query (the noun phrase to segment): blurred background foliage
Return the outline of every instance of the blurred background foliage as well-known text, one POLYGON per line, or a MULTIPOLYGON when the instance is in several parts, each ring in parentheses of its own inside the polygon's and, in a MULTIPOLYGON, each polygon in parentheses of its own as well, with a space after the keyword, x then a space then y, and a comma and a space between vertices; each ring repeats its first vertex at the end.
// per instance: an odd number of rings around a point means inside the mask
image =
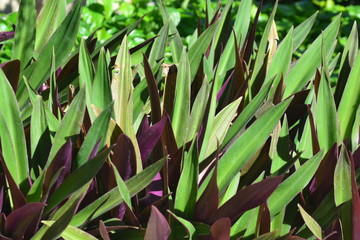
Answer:
MULTIPOLYGON (((145 15, 145 16, 139 27, 132 32, 129 37, 130 48, 156 35, 163 25, 160 10, 157 1, 145 0, 87 0, 82 9, 82 19, 78 39, 78 44, 81 38, 86 38, 96 31, 96 36, 101 43, 120 30, 133 23, 145 15)), ((346 37, 350 32, 353 21, 360 20, 360 0, 280 0, 276 18, 276 23, 278 30, 280 39, 282 39, 292 25, 296 26, 317 11, 320 12, 309 36, 297 53, 299 56, 315 38, 337 14, 342 13, 342 25, 339 42, 344 46, 346 37)), ((165 1, 165 3, 173 20, 178 27, 179 32, 183 39, 185 46, 191 41, 191 37, 199 19, 202 26, 205 24, 205 18, 206 0, 186 0, 182 1, 172 0, 165 1)), ((273 6, 274 1, 264 1, 263 9, 259 19, 259 25, 257 31, 257 37, 260 38, 273 6)), ((0 14, 0 31, 12 31, 16 18, 16 13, 0 14)), ((0 43, 0 64, 10 59, 12 39, 4 42, 0 43)), ((252 12, 252 17, 254 17, 260 1, 254 1, 252 12)), ((235 1, 234 6, 238 5, 241 1, 235 1)), ((211 1, 215 7, 218 1, 211 1)), ((235 6, 233 9, 233 18, 235 15, 235 6)), ((221 2, 224 4, 228 1, 224 0, 221 2)), ((69 4, 73 0, 67 0, 69 4)))

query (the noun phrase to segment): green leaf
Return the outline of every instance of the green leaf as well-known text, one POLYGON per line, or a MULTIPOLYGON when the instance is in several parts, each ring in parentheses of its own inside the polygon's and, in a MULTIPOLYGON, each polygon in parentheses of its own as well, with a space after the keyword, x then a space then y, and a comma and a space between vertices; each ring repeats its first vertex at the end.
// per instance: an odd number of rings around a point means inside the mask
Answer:
POLYGON ((293 44, 292 52, 295 52, 301 45, 308 35, 315 21, 318 14, 318 11, 316 12, 303 22, 294 29, 293 44))
POLYGON ((45 164, 51 147, 50 135, 46 117, 46 108, 41 96, 37 96, 34 104, 32 113, 31 118, 30 132, 31 152, 31 156, 33 163, 33 168, 37 168, 38 163, 42 168, 45 164))
POLYGON ((186 139, 187 129, 190 113, 190 103, 191 99, 190 98, 191 91, 190 68, 190 64, 186 54, 185 49, 181 56, 180 62, 179 62, 175 93, 174 106, 172 117, 172 125, 174 133, 178 147, 182 146, 186 139))
POLYGON ((35 50, 38 55, 49 40, 49 39, 58 27, 65 17, 66 13, 66 1, 60 0, 46 0, 43 7, 42 7, 36 22, 37 27, 36 30, 36 35, 35 50))
POLYGON ((346 149, 344 145, 342 145, 338 162, 337 162, 334 173, 334 194, 336 207, 342 204, 351 200, 352 198, 351 181, 351 177, 350 160, 346 149))
POLYGON ((242 99, 242 97, 241 97, 231 103, 224 108, 215 116, 211 134, 210 139, 208 145, 207 154, 204 156, 207 157, 214 152, 217 148, 219 143, 222 143, 224 138, 225 138, 226 133, 230 126, 232 121, 234 118, 239 106, 242 99))
MULTIPOLYGON (((117 206, 123 202, 118 188, 114 188, 90 204, 75 215, 70 224, 76 227, 81 225, 89 219, 92 220, 105 213, 117 206)), ((165 157, 145 169, 138 174, 133 177, 126 182, 127 187, 129 190, 131 198, 132 197, 146 187, 153 179, 162 167, 167 158, 165 157)))
MULTIPOLYGON (((288 122, 285 114, 285 116, 278 137, 278 138, 276 142, 274 156, 273 154, 271 165, 271 171, 269 171, 273 174, 274 173, 286 164, 290 159, 290 154, 289 156, 290 148, 290 144, 289 133, 288 122)), ((272 142, 274 138, 274 133, 273 135, 272 142)))
POLYGON ((282 102, 271 109, 262 116, 251 125, 230 147, 225 153, 219 161, 218 169, 218 178, 219 192, 223 192, 227 186, 244 165, 251 157, 265 142, 269 137, 274 128, 284 113, 293 98, 291 98, 282 102), (241 153, 238 149, 242 149, 241 153))
MULTIPOLYGON (((67 58, 72 48, 76 38, 78 29, 80 23, 80 19, 81 1, 77 1, 76 5, 70 12, 50 39, 46 45, 43 49, 38 58, 34 63, 25 69, 23 73, 29 81, 30 85, 35 89, 38 89, 45 80, 49 77, 50 73, 50 63, 52 58, 53 48, 55 49, 55 53, 56 59, 55 68, 58 68, 67 58)), ((25 86, 23 81, 20 81, 16 95, 20 106, 24 105, 28 96, 25 90, 25 86)))
POLYGON ((197 152, 196 143, 196 139, 194 139, 190 148, 189 151, 184 157, 183 168, 180 177, 176 192, 175 203, 174 207, 176 211, 176 214, 189 220, 193 215, 197 197, 197 185, 199 172, 199 168, 197 152), (183 190, 186 189, 186 191, 183 190))
POLYGON ((323 151, 321 151, 313 157, 307 161, 295 172, 279 185, 277 189, 271 195, 268 200, 268 205, 270 212, 273 217, 277 214, 307 185, 313 177, 319 165, 323 155, 323 151))
POLYGON ((204 54, 208 48, 211 41, 212 41, 214 33, 218 26, 218 22, 215 22, 215 23, 205 30, 201 35, 191 47, 188 52, 188 57, 190 65, 190 77, 191 81, 193 80, 197 72, 204 54))
POLYGON ((95 116, 92 107, 91 109, 92 94, 91 96, 92 91, 92 87, 94 76, 94 67, 91 58, 84 40, 82 39, 80 44, 79 57, 79 84, 80 88, 85 86, 86 92, 86 103, 90 118, 92 122, 95 120, 95 116))
POLYGON ((20 3, 19 10, 17 18, 14 40, 13 51, 11 59, 19 59, 21 62, 21 70, 28 64, 32 57, 35 44, 36 26, 36 15, 35 0, 22 0, 20 3))
POLYGON ((186 136, 187 136, 185 141, 187 142, 191 141, 194 137, 200 126, 203 120, 203 116, 204 116, 209 95, 210 91, 209 83, 208 83, 207 79, 204 79, 201 87, 194 101, 189 118, 188 123, 186 136))
POLYGON ((79 189, 94 178, 103 165, 103 164, 111 150, 111 148, 105 150, 72 172, 62 183, 49 197, 45 210, 46 214, 60 203, 67 197, 74 192, 79 189))
POLYGON ((114 172, 115 177, 117 185, 118 190, 120 194, 120 196, 124 201, 129 208, 132 209, 131 198, 129 191, 125 183, 121 177, 115 165, 111 162, 110 161, 113 170, 114 172))
MULTIPOLYGON (((251 17, 251 12, 252 0, 242 0, 238 9, 233 27, 236 37, 239 41, 237 44, 239 45, 239 49, 242 49, 243 45, 245 41, 249 26, 251 17)), ((235 63, 235 51, 234 53, 235 46, 234 35, 230 34, 228 41, 222 54, 219 61, 219 66, 217 72, 220 75, 224 74, 230 69, 234 67, 235 63)))
POLYGON ((27 189, 28 166, 28 162, 26 145, 25 136, 18 106, 14 92, 2 69, 0 69, 0 127, 1 147, 5 163, 17 185, 23 190, 27 189))
MULTIPOLYGON (((263 64, 264 64, 265 54, 266 48, 268 43, 268 39, 272 26, 277 9, 278 4, 278 0, 277 0, 274 7, 273 8, 271 15, 270 15, 262 36, 258 49, 251 79, 249 81, 250 88, 253 84, 260 71, 263 64)), ((253 92, 249 93, 253 95, 253 92)))
POLYGON ((257 110, 258 110, 263 103, 271 87, 272 81, 270 81, 265 84, 264 84, 262 88, 259 92, 245 108, 236 119, 231 126, 227 132, 221 146, 222 150, 227 144, 231 143, 239 137, 242 132, 241 131, 243 127, 247 124, 254 115, 257 110))
POLYGON ((239 171, 234 178, 231 181, 228 187, 223 195, 220 200, 219 205, 220 206, 221 206, 225 203, 237 193, 238 187, 239 186, 241 173, 239 171))
POLYGON ((158 34, 159 36, 160 37, 156 38, 151 49, 151 51, 148 59, 151 67, 153 69, 158 61, 163 58, 164 58, 164 56, 167 44, 169 27, 169 22, 167 22, 161 29, 158 34))
MULTIPOLYGON (((97 240, 97 238, 96 238, 90 234, 78 228, 68 225, 61 234, 61 237, 65 240, 97 240)), ((54 221, 44 221, 44 220, 41 222, 50 227, 56 222, 54 221)))
POLYGON ((360 104, 360 83, 359 78, 360 80, 360 54, 359 54, 353 66, 347 81, 338 109, 338 114, 340 125, 340 141, 344 141, 351 136, 351 132, 355 119, 357 110, 360 104))
POLYGON ((111 103, 112 99, 110 84, 110 78, 108 66, 105 56, 105 50, 106 49, 102 48, 99 57, 96 72, 94 79, 92 88, 91 101, 95 106, 101 109, 104 109, 107 105, 111 103))
POLYGON ((188 232, 188 237, 186 237, 190 240, 197 239, 196 236, 196 230, 192 223, 189 221, 176 215, 170 211, 168 210, 169 213, 179 222, 183 225, 186 230, 187 234, 188 232))
POLYGON ((300 211, 301 215, 304 220, 305 223, 311 231, 317 238, 322 239, 322 230, 320 225, 302 208, 300 204, 298 204, 298 207, 300 211))
POLYGON ((71 138, 79 134, 85 111, 85 90, 81 88, 79 92, 76 96, 72 102, 59 127, 57 131, 53 141, 53 145, 50 152, 46 166, 49 166, 59 149, 64 145, 68 138, 71 138))
POLYGON ((331 89, 329 80, 324 70, 320 82, 318 93, 317 106, 315 118, 316 118, 316 122, 318 137, 321 150, 322 148, 326 152, 332 147, 334 143, 338 142, 338 120, 337 116, 335 103, 331 89))
POLYGON ((119 50, 115 63, 115 68, 113 71, 113 77, 111 85, 112 97, 114 101, 114 108, 115 120, 125 135, 126 134, 130 138, 134 146, 136 155, 136 169, 138 174, 142 169, 142 165, 140 152, 133 126, 133 93, 132 76, 131 61, 127 37, 125 36, 119 50))
POLYGON ((161 0, 159 5, 164 25, 169 21, 170 22, 169 35, 174 35, 169 43, 171 50, 172 56, 174 63, 178 63, 180 60, 181 54, 183 49, 183 45, 182 40, 178 31, 174 23, 171 18, 169 13, 163 1, 161 0))
POLYGON ((105 145, 109 124, 110 118, 113 111, 113 104, 109 104, 101 113, 95 120, 90 129, 81 147, 73 164, 75 169, 87 162, 91 153, 96 145, 98 141, 102 140, 99 145, 99 149, 102 149, 105 145))
POLYGON ((291 28, 279 47, 276 51, 273 57, 266 77, 265 82, 269 81, 273 78, 276 77, 276 79, 274 83, 273 83, 276 87, 281 77, 282 76, 286 76, 288 70, 290 65, 292 56, 292 52, 291 50, 293 47, 293 28, 291 28))
POLYGON ((285 98, 301 90, 312 78, 315 73, 316 69, 320 66, 322 57, 321 55, 322 43, 324 45, 323 47, 327 52, 326 58, 329 59, 331 56, 334 48, 334 44, 336 40, 338 34, 340 22, 340 14, 333 21, 305 52, 288 74, 285 79, 286 86, 284 94, 284 98, 285 98), (324 43, 323 42, 323 35, 324 37, 324 43), (306 71, 303 70, 306 69, 306 71))

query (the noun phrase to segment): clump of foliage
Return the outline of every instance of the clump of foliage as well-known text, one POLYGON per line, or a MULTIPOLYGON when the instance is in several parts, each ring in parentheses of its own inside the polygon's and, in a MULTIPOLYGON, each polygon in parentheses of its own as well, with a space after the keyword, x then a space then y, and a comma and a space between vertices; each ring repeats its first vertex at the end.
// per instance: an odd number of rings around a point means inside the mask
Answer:
POLYGON ((14 32, 1 32, 0 41, 15 37, 11 59, 0 67, 0 138, 1 142, 0 207, 1 211, 0 234, 3 239, 145 239, 149 240, 168 239, 351 239, 360 235, 360 201, 358 188, 360 165, 359 131, 360 125, 360 60, 357 26, 355 22, 342 53, 335 52, 342 16, 337 16, 324 30, 298 60, 292 56, 306 38, 315 22, 316 13, 296 27, 292 27, 280 42, 275 22, 276 2, 259 42, 255 38, 258 21, 262 7, 261 1, 253 23, 250 16, 252 0, 242 0, 238 6, 235 23, 230 18, 233 2, 214 7, 207 5, 206 25, 199 26, 188 48, 184 46, 178 31, 164 4, 160 2, 163 26, 156 37, 150 38, 132 48, 128 44, 128 35, 137 27, 141 20, 131 24, 98 45, 94 35, 82 40, 79 47, 74 48, 80 24, 81 12, 80 0, 66 16, 63 0, 48 1, 37 18, 33 0, 22 0, 14 32), (171 51, 173 63, 163 63, 167 47, 171 51), (337 67, 339 72, 334 88, 329 83, 337 67))

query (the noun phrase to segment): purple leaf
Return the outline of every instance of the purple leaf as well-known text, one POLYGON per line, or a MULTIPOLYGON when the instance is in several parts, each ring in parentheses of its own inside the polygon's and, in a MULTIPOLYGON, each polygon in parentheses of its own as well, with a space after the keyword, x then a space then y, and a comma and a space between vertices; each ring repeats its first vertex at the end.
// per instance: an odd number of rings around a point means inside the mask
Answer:
POLYGON ((17 209, 25 205, 26 203, 26 199, 23 194, 20 190, 10 173, 7 167, 3 158, 2 152, 0 150, 0 158, 1 164, 5 173, 6 178, 8 182, 12 198, 14 205, 14 209, 17 209))
POLYGON ((99 231, 101 236, 103 240, 110 240, 110 237, 107 230, 105 225, 103 221, 101 220, 100 219, 99 226, 99 231))
POLYGON ((215 166, 212 177, 211 177, 210 181, 206 187, 204 192, 199 199, 196 204, 195 209, 195 220, 198 221, 202 222, 207 223, 207 219, 208 219, 214 214, 218 207, 219 203, 219 191, 217 183, 217 164, 215 164, 215 166))
POLYGON ((160 121, 149 128, 145 132, 141 132, 137 137, 141 155, 141 158, 144 165, 146 165, 147 160, 157 143, 162 135, 167 119, 166 117, 163 117, 160 121))
POLYGON ((229 240, 230 238, 230 236, 231 222, 229 218, 225 217, 226 218, 221 218, 214 223, 212 225, 210 229, 211 237, 210 239, 213 240, 229 240))
POLYGON ((143 52, 143 58, 145 74, 146 79, 150 98, 151 110, 151 115, 152 123, 154 124, 160 121, 161 119, 162 112, 161 111, 159 91, 157 86, 156 81, 154 76, 147 58, 145 54, 143 52))
POLYGON ((234 196, 218 209, 215 213, 208 221, 212 223, 219 219, 224 217, 228 217, 234 220, 238 217, 244 212, 257 206, 266 201, 266 200, 278 186, 282 182, 283 176, 276 177, 268 178, 258 183, 249 186, 241 190, 234 196))
POLYGON ((265 201, 260 207, 261 212, 259 213, 261 214, 260 218, 260 222, 259 235, 265 234, 270 232, 271 216, 267 205, 265 201))
POLYGON ((129 178, 135 174, 136 164, 135 150, 131 141, 125 134, 120 134, 117 140, 116 144, 113 149, 114 154, 111 157, 112 161, 118 170, 120 175, 124 181, 128 180, 129 178))
POLYGON ((44 180, 43 189, 44 197, 47 198, 47 197, 51 188, 52 192, 53 191, 58 187, 69 174, 71 169, 72 151, 72 144, 71 139, 68 139, 66 143, 60 148, 56 155, 54 159, 51 163, 46 171, 44 180), (62 171, 61 172, 58 176, 56 181, 52 187, 51 184, 58 173, 58 171, 62 171))
POLYGON ((327 153, 322 160, 314 176, 314 178, 310 186, 310 191, 313 196, 313 199, 317 206, 318 205, 326 195, 333 187, 333 182, 334 172, 338 158, 338 147, 336 143, 335 143, 327 153))
POLYGON ((22 239, 26 230, 33 220, 40 216, 41 213, 45 205, 46 204, 40 203, 29 203, 14 211, 7 217, 5 225, 5 229, 6 235, 11 236, 11 238, 15 240, 18 239, 22 239))
POLYGON ((351 152, 348 152, 350 157, 351 165, 351 170, 352 190, 352 238, 355 239, 359 239, 360 233, 360 200, 359 193, 356 180, 355 169, 354 159, 353 158, 351 152))
POLYGON ((355 165, 355 169, 358 169, 356 168, 360 167, 360 147, 354 152, 353 157, 355 165))
POLYGON ((147 188, 147 192, 145 196, 145 197, 140 200, 140 204, 144 207, 146 207, 152 204, 163 197, 163 184, 162 179, 160 173, 157 173, 153 180, 152 181, 147 188))
POLYGON ((219 101, 226 89, 234 73, 234 71, 232 71, 230 75, 227 79, 224 84, 221 88, 217 94, 216 101, 219 101))
POLYGON ((152 206, 151 214, 148 223, 145 234, 144 240, 167 240, 171 232, 170 226, 169 225, 165 218, 158 209, 154 206, 152 206))
POLYGON ((18 83, 20 74, 20 61, 16 59, 17 60, 10 61, 3 64, 1 66, 2 69, 11 85, 15 93, 17 90, 18 83))
POLYGON ((8 31, 6 32, 0 32, 0 42, 14 38, 14 31, 8 31))

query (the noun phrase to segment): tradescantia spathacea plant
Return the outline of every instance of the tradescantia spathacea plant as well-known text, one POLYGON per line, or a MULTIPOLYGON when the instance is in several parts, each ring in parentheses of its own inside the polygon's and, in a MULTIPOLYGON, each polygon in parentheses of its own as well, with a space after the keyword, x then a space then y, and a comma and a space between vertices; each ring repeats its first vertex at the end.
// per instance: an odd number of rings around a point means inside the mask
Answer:
POLYGON ((64 0, 48 0, 37 17, 34 0, 21 0, 15 32, 0 33, 2 41, 14 37, 12 60, 2 65, 0 72, 0 138, 1 142, 0 207, 0 239, 144 239, 149 240, 172 239, 354 239, 360 235, 360 203, 358 186, 360 169, 359 131, 360 121, 360 61, 357 23, 355 23, 342 52, 335 52, 341 17, 337 15, 299 59, 293 57, 314 24, 317 12, 299 26, 291 27, 284 39, 278 39, 276 25, 276 2, 261 38, 257 42, 255 35, 262 2, 254 19, 250 17, 252 0, 242 0, 238 8, 235 21, 230 21, 233 1, 213 8, 207 4, 205 25, 195 30, 190 46, 185 46, 163 2, 159 1, 164 24, 157 36, 130 48, 127 37, 141 20, 125 28, 100 45, 92 35, 74 47, 81 15, 80 0, 67 15, 64 0), (171 51, 171 59, 164 61, 165 51, 171 51))

